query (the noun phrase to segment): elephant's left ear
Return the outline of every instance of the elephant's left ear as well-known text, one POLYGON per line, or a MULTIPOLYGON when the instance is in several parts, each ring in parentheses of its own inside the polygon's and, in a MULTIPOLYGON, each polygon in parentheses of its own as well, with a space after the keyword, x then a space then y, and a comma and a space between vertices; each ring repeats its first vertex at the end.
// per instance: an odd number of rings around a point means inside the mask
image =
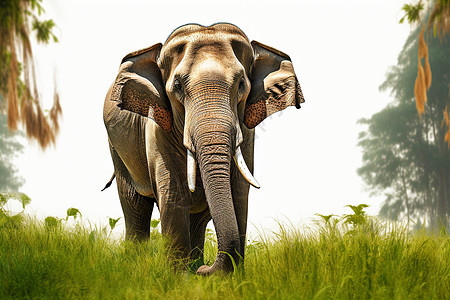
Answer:
POLYGON ((251 73, 251 90, 247 99, 244 117, 244 123, 249 129, 253 128, 270 115, 281 110, 293 105, 300 109, 300 103, 304 102, 303 95, 289 56, 278 50, 255 41, 252 42, 255 58, 251 73))
POLYGON ((125 56, 122 61, 117 78, 111 89, 110 98, 111 101, 117 101, 117 104, 121 109, 130 111, 153 120, 166 131, 170 131, 172 124, 172 115, 169 102, 165 92, 164 85, 160 70, 157 64, 157 60, 163 45, 157 44, 148 48, 133 52, 125 56))

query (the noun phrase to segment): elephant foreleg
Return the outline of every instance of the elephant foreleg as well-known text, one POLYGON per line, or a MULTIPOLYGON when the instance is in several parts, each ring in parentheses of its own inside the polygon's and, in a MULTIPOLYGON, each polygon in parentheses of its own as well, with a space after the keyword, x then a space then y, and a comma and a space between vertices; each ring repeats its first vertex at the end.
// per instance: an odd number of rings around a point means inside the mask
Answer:
POLYGON ((232 187, 233 202, 235 214, 237 220, 240 242, 239 256, 240 255, 243 261, 245 255, 246 235, 247 228, 248 210, 248 200, 249 186, 247 182, 241 176, 235 168, 234 171, 236 176, 239 178, 232 187))
POLYGON ((247 217, 248 207, 247 203, 235 203, 235 212, 238 225, 239 236, 240 240, 240 249, 239 254, 241 257, 242 261, 243 261, 245 254, 246 237, 247 225, 247 217))
POLYGON ((204 265, 204 253, 205 233, 208 222, 212 219, 208 209, 206 209, 202 212, 193 214, 190 215, 190 226, 191 248, 190 258, 193 262, 192 269, 197 270, 200 266, 204 265))
POLYGON ((178 205, 171 201, 169 201, 160 206, 161 228, 161 233, 165 236, 169 237, 170 239, 172 253, 178 258, 183 259, 187 257, 190 251, 189 221, 189 215, 188 210, 184 207, 178 205))

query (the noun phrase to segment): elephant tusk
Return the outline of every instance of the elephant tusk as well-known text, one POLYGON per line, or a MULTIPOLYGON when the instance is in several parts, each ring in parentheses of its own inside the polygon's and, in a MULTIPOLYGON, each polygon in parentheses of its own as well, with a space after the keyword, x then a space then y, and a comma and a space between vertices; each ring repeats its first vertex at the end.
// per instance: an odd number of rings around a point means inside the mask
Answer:
POLYGON ((188 186, 191 192, 193 192, 195 191, 196 171, 196 161, 193 153, 189 150, 187 150, 187 172, 188 182, 188 186))
POLYGON ((235 162, 238 167, 239 170, 242 175, 250 184, 256 188, 260 189, 260 186, 256 179, 253 176, 247 166, 243 157, 240 147, 238 147, 234 156, 234 158, 235 162))

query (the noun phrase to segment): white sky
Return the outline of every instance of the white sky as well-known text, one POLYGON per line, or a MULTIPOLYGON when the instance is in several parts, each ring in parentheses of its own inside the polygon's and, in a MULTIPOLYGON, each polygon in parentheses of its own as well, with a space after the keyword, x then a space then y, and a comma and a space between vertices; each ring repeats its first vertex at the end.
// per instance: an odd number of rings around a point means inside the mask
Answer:
MULTIPOLYGON (((368 117, 381 109, 391 100, 389 94, 377 91, 390 65, 394 65, 410 30, 409 25, 399 25, 398 21, 402 16, 401 8, 405 0, 368 0, 246 1, 67 1, 45 0, 46 17, 53 19, 57 25, 56 33, 61 41, 57 44, 35 47, 39 84, 45 106, 50 107, 52 102, 53 78, 55 70, 60 92, 64 116, 56 147, 44 152, 33 143, 25 142, 25 153, 16 159, 16 164, 27 183, 20 189, 33 199, 28 210, 43 218, 47 216, 65 217, 67 207, 77 207, 89 221, 107 224, 108 217, 118 218, 122 213, 115 184, 105 192, 99 192, 113 172, 102 115, 104 97, 117 72, 121 60, 127 53, 164 41, 174 28, 192 22, 207 25, 221 21, 231 22, 239 26, 251 38, 290 54, 306 100, 301 109, 290 108, 267 119, 257 127, 255 153, 255 177, 262 186, 260 190, 251 188, 249 203, 250 232, 254 233, 256 228, 277 229, 276 220, 289 221, 296 225, 310 222, 315 213, 338 214, 349 212, 345 205, 364 203, 371 205, 368 213, 377 214, 381 199, 371 198, 355 170, 361 166, 361 152, 357 146, 357 135, 363 128, 355 124, 359 118, 368 117)), ((155 206, 153 218, 160 217, 155 206)), ((118 228, 124 229, 123 218, 118 228)))

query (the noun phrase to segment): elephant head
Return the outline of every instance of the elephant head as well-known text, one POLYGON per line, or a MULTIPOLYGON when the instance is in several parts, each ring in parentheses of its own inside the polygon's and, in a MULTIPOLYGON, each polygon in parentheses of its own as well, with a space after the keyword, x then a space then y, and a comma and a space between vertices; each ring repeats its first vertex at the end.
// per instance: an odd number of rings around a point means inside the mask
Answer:
POLYGON ((192 24, 183 26, 173 31, 164 45, 160 44, 129 54, 124 58, 115 84, 110 91, 110 100, 115 100, 120 108, 153 120, 167 134, 173 135, 176 142, 186 153, 187 183, 190 190, 195 191, 197 163, 209 210, 216 229, 219 252, 212 267, 202 266, 197 273, 209 274, 219 270, 229 271, 233 268, 229 255, 237 262, 239 259, 240 239, 234 210, 230 180, 232 164, 236 164, 244 178, 255 187, 259 187, 246 164, 240 147, 248 133, 268 116, 289 106, 293 105, 299 108, 304 99, 289 56, 280 51, 255 41, 250 42, 245 34, 234 25, 221 23, 208 27, 192 24))

